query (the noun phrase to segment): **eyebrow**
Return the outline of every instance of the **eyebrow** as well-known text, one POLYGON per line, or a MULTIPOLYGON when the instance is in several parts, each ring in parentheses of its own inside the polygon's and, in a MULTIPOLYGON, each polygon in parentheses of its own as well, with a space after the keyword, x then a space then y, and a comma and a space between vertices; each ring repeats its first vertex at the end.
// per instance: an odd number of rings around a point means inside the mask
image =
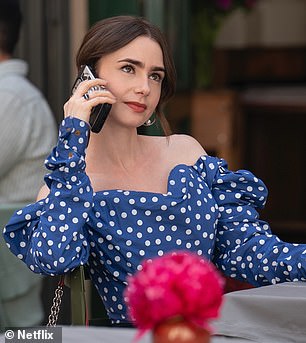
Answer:
MULTIPOLYGON (((140 61, 129 58, 126 58, 121 60, 117 61, 119 62, 127 62, 140 67, 140 68, 144 68, 144 63, 140 61)), ((163 67, 158 66, 154 66, 152 69, 152 71, 160 71, 164 73, 165 73, 165 68, 163 67)))

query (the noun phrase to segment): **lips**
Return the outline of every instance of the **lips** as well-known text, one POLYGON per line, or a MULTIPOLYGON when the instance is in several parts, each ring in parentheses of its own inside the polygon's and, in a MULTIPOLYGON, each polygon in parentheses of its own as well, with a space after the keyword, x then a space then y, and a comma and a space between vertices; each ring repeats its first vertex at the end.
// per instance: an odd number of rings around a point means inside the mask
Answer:
POLYGON ((134 111, 140 113, 145 111, 147 107, 146 105, 141 103, 135 102, 126 102, 124 103, 134 111))

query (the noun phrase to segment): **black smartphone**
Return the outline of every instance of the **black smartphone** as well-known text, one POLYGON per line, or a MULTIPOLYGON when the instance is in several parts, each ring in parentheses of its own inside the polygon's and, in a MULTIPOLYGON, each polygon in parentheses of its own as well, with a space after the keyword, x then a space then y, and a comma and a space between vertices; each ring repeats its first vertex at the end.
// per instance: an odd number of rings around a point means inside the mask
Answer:
MULTIPOLYGON (((111 109, 111 104, 106 103, 100 104, 92 108, 90 116, 89 123, 91 127, 91 131, 95 133, 100 132, 109 113, 111 109)), ((91 80, 96 78, 95 74, 92 68, 87 65, 82 66, 78 75, 73 85, 71 93, 73 94, 81 82, 85 80, 91 80)), ((93 87, 89 89, 88 93, 99 89, 102 86, 96 86, 98 87, 93 87)))

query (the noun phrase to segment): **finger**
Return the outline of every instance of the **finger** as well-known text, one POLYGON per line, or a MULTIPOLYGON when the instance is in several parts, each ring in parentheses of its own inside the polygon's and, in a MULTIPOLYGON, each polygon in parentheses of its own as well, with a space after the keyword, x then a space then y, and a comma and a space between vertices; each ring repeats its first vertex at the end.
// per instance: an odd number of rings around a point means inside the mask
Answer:
POLYGON ((116 97, 107 89, 102 86, 97 85, 95 86, 90 88, 82 97, 86 100, 92 99, 98 97, 109 99, 116 101, 116 97))
POLYGON ((98 79, 92 79, 94 80, 90 80, 82 81, 79 85, 74 93, 77 96, 82 96, 83 94, 88 92, 90 88, 97 86, 106 87, 107 82, 106 80, 98 79))
POLYGON ((100 94, 99 95, 104 93, 108 91, 105 86, 97 85, 96 85, 92 87, 87 91, 87 95, 88 94, 94 93, 96 95, 100 94))
POLYGON ((69 116, 73 117, 77 117, 80 119, 87 121, 89 117, 91 111, 92 105, 86 101, 83 97, 78 97, 74 96, 69 99, 64 105, 64 111, 65 117, 69 117, 69 116))
POLYGON ((101 96, 97 96, 97 97, 90 98, 87 102, 91 107, 91 108, 97 106, 97 105, 106 103, 111 104, 111 105, 116 103, 116 98, 112 97, 101 96))
POLYGON ((86 100, 89 100, 90 96, 89 95, 89 90, 87 93, 83 94, 83 98, 86 100))

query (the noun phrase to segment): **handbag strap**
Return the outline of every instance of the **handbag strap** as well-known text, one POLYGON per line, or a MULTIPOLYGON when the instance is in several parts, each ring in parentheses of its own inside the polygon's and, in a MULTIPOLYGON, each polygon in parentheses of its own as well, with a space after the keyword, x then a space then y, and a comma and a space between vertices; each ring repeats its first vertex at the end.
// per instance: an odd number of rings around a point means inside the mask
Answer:
POLYGON ((61 276, 57 287, 55 291, 55 294, 53 299, 52 304, 50 311, 50 316, 49 314, 48 320, 47 327, 54 327, 57 325, 58 317, 59 312, 63 294, 64 280, 64 276, 61 276))
POLYGON ((65 285, 70 287, 71 305, 71 325, 88 325, 88 318, 86 302, 85 291, 85 277, 84 266, 80 266, 68 274, 61 276, 57 287, 55 293, 49 315, 48 320, 47 326, 51 326, 56 327, 58 320, 58 316, 60 309, 63 293, 63 289, 65 285))

